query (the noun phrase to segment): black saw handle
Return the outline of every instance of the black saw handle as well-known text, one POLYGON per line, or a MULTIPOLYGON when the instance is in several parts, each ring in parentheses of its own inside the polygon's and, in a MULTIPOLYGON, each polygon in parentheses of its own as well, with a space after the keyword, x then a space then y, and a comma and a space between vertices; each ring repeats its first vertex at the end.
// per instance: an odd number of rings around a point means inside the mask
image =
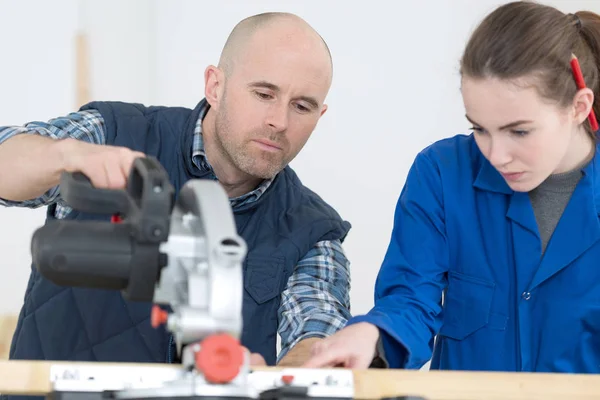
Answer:
POLYGON ((91 213, 104 214, 114 214, 126 212, 130 209, 130 199, 127 191, 123 190, 102 189, 94 188, 87 176, 80 172, 73 173, 62 173, 61 178, 60 189, 62 198, 73 208, 79 211, 91 213))
POLYGON ((60 220, 48 220, 46 224, 34 232, 31 244, 32 257, 38 271, 56 285, 118 290, 122 290, 127 299, 139 301, 152 301, 155 286, 161 268, 166 265, 166 257, 159 252, 160 244, 168 240, 171 213, 174 202, 174 189, 169 180, 168 175, 159 162, 154 157, 141 157, 134 161, 125 190, 95 189, 87 177, 80 173, 64 173, 61 177, 60 189, 62 199, 75 210, 93 215, 91 220, 68 219, 60 220), (122 219, 120 223, 112 223, 102 216, 117 215, 122 219))

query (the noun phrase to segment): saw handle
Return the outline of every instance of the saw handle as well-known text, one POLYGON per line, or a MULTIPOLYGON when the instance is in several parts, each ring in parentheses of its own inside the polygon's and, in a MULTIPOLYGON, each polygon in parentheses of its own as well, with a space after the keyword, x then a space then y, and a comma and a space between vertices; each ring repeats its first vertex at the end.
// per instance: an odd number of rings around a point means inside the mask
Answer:
POLYGON ((129 211, 130 206, 127 192, 123 190, 107 189, 101 189, 93 187, 89 178, 80 172, 69 173, 65 171, 61 176, 60 188, 61 196, 71 207, 79 211, 84 212, 100 214, 115 214, 129 211))

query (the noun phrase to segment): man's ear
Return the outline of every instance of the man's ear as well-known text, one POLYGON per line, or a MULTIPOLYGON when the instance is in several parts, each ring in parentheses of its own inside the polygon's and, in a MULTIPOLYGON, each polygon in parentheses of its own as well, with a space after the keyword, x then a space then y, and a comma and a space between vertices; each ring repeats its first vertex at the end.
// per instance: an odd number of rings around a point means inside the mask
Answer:
POLYGON ((588 88, 584 88, 579 90, 576 94, 573 101, 573 107, 574 117, 575 121, 579 124, 584 124, 592 110, 594 99, 594 94, 592 90, 588 88))
POLYGON ((224 75, 222 70, 210 64, 205 70, 204 76, 205 82, 205 96, 208 102, 212 108, 218 108, 218 105, 223 94, 224 82, 224 75))
POLYGON ((320 116, 321 118, 324 115, 328 108, 327 104, 324 104, 321 111, 320 116))

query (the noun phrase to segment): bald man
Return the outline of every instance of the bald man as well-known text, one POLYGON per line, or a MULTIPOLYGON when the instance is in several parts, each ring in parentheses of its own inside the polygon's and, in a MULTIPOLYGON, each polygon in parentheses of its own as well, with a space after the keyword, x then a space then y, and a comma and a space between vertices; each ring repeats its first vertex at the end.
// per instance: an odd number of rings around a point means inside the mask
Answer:
MULTIPOLYGON (((248 243, 248 254, 244 265, 243 322, 242 343, 253 353, 255 362, 293 366, 300 365, 308 358, 311 345, 341 328, 349 317, 349 264, 341 245, 351 226, 316 194, 303 185, 289 164, 304 146, 327 107, 325 101, 332 81, 332 60, 325 42, 304 20, 292 14, 268 13, 246 18, 236 26, 227 40, 218 65, 205 68, 205 96, 194 109, 162 107, 116 102, 93 102, 68 115, 45 122, 33 122, 20 127, 0 127, 0 199, 5 206, 28 207, 48 206, 48 218, 83 220, 99 217, 72 211, 60 198, 59 175, 64 171, 80 171, 87 175, 97 188, 123 188, 134 158, 147 155, 156 156, 166 169, 177 192, 187 180, 195 178, 218 180, 227 191, 239 233, 248 243), (277 353, 277 335, 281 336, 281 351, 277 353)), ((153 329, 149 323, 150 304, 126 302, 118 292, 59 287, 42 278, 33 267, 10 353, 11 359, 41 359, 95 361, 178 362, 172 338, 163 328, 153 329)))

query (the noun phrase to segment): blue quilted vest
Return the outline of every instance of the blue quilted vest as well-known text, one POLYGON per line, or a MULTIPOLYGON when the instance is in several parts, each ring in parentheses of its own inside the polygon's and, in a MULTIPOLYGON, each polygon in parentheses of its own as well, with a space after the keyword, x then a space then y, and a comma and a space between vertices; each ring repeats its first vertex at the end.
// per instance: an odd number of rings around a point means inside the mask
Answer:
MULTIPOLYGON (((171 336, 162 328, 152 328, 149 320, 151 304, 125 301, 118 291, 60 287, 43 278, 33 266, 10 352, 10 359, 28 359, 124 362, 176 362, 171 336)), ((299 260, 320 240, 344 239, 351 226, 316 194, 304 187, 292 169, 287 167, 278 176, 258 201, 233 211, 238 231, 248 244, 248 253, 244 265, 243 324, 242 343, 252 351, 262 354, 269 365, 276 363, 277 313, 280 302, 280 295, 299 260)), ((194 110, 174 107, 146 107, 141 105, 116 102, 96 102, 85 105, 82 109, 96 108, 106 121, 107 144, 127 147, 156 157, 166 169, 177 193, 188 179, 206 178, 192 162, 192 144, 194 128, 205 99, 194 110)), ((77 219, 110 218, 85 214, 73 211, 68 218, 77 219)), ((54 206, 48 209, 48 219, 53 218, 54 206)))

